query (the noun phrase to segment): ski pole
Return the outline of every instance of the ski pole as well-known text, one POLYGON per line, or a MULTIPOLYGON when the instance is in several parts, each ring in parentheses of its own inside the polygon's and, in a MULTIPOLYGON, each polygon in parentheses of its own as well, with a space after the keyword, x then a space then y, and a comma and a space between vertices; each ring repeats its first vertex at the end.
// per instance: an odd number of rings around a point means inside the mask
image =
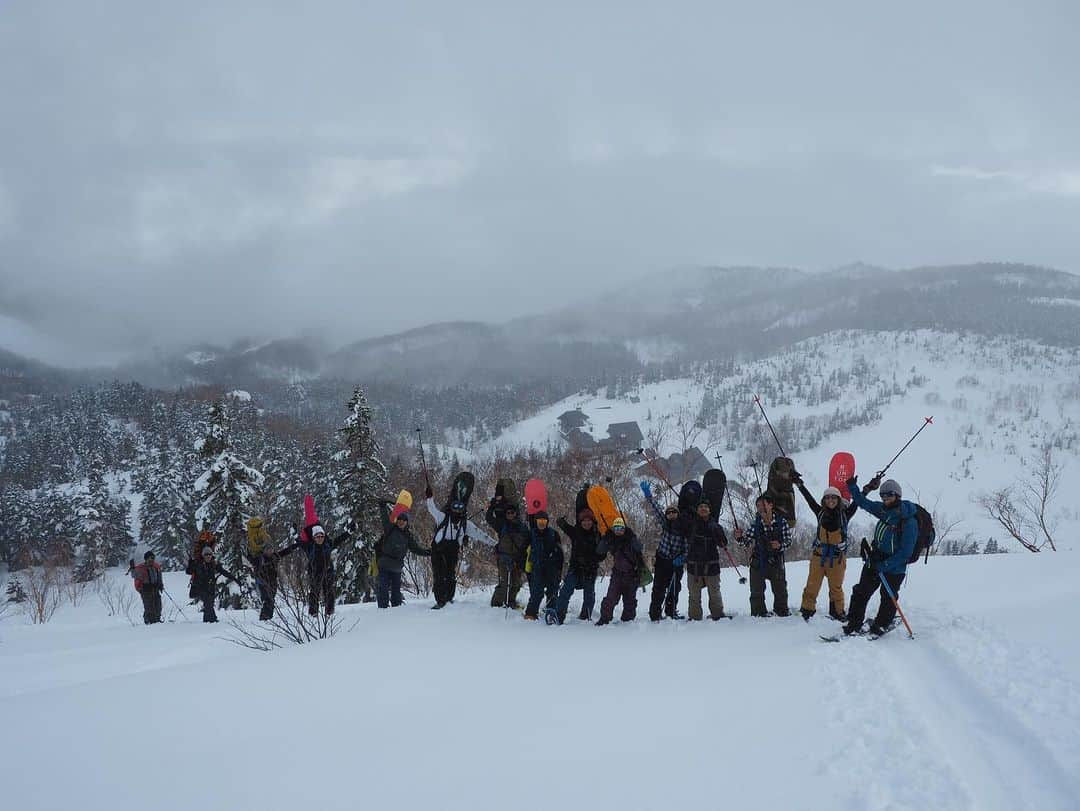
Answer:
POLYGON ((165 589, 162 583, 162 589, 166 595, 179 612, 186 622, 188 619, 181 608, 171 596, 171 594, 165 589))
MULTIPOLYGON (((732 565, 736 570, 740 584, 745 584, 747 581, 745 576, 743 576, 737 564, 726 545, 724 549, 727 556, 732 565)), ((731 498, 730 489, 726 487, 725 488, 728 499, 729 508, 732 516, 734 526, 737 530, 739 527, 731 498)), ((718 453, 715 456, 721 471, 723 471, 721 457, 718 453)))
POLYGON ((419 426, 415 429, 418 436, 418 441, 423 473, 427 487, 431 490, 431 484, 427 466, 422 439, 422 431, 419 426))
POLYGON ((879 578, 885 590, 888 594, 897 610, 908 632, 910 639, 914 639, 914 634, 899 603, 896 595, 892 588, 889 584, 883 573, 878 572, 879 578))
POLYGON ((505 598, 504 621, 508 619, 508 615, 510 604, 510 594, 512 582, 516 573, 516 562, 512 563, 508 571, 507 585, 505 598))
POLYGON ((773 427, 764 409, 759 396, 755 395, 754 400, 762 414, 769 428, 780 451, 782 456, 787 457, 787 455, 783 448, 773 427))
POLYGON ((933 417, 924 417, 924 423, 890 461, 884 468, 876 473, 876 477, 881 478, 898 458, 926 427, 932 424, 933 417))
POLYGON ((645 453, 644 448, 638 448, 637 453, 643 457, 648 465, 650 466, 660 479, 677 498, 679 495, 669 480, 653 459, 650 459, 645 453))

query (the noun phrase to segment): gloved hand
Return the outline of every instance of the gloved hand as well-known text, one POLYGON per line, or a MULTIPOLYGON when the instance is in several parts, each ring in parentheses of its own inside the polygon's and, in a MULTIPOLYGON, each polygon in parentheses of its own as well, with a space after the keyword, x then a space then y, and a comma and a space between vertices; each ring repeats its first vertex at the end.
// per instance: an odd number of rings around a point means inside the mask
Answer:
POLYGON ((854 492, 858 487, 858 483, 857 476, 854 475, 846 481, 845 484, 850 492, 854 492))
POLYGON ((881 478, 881 474, 876 475, 868 482, 867 487, 869 491, 876 491, 880 487, 882 479, 881 478))
POLYGON ((430 485, 426 485, 424 493, 425 493, 425 499, 429 499, 433 497, 433 491, 430 485))
POLYGON ((791 480, 794 484, 799 485, 803 484, 803 479, 801 475, 798 471, 793 470, 791 474, 791 480))
POLYGON ((860 555, 864 562, 869 562, 871 552, 871 548, 866 538, 863 538, 860 543, 860 555))
POLYGON ((646 498, 651 499, 652 495, 651 486, 649 482, 642 480, 640 483, 640 487, 642 491, 646 498))
POLYGON ((742 541, 745 536, 744 530, 740 527, 736 527, 734 531, 734 536, 737 541, 742 541))
POLYGON ((676 568, 680 568, 684 566, 686 560, 685 555, 680 555, 673 559, 672 563, 676 568))
POLYGON ((163 592, 164 591, 164 587, 163 583, 158 583, 156 587, 159 592, 163 592))

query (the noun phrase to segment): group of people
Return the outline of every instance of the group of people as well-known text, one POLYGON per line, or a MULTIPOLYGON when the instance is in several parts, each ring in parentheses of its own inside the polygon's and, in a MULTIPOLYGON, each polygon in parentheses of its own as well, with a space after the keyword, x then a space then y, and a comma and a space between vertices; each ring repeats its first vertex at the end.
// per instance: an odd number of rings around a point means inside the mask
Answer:
MULTIPOLYGON (((727 535, 704 498, 695 505, 660 505, 646 481, 640 486, 655 523, 658 541, 651 572, 646 564, 643 541, 619 514, 603 532, 591 508, 579 508, 573 522, 562 516, 553 525, 546 511, 523 516, 520 504, 497 493, 490 501, 483 517, 497 539, 493 539, 469 520, 465 502, 453 501, 440 509, 428 486, 424 504, 437 525, 430 546, 421 545, 412 531, 409 511, 381 501, 382 534, 372 546, 378 608, 402 605, 402 575, 408 553, 431 558, 435 610, 454 602, 459 553, 471 538, 492 547, 499 577, 489 602, 492 607, 520 609, 519 594, 526 581, 530 590, 523 617, 538 620, 543 602, 545 617, 554 624, 564 624, 573 594, 582 591, 579 621, 592 621, 600 564, 611 556, 611 573, 596 625, 611 624, 621 602, 620 621, 635 621, 638 590, 651 581, 649 620, 683 619, 677 610, 685 573, 689 621, 703 620, 706 615, 702 592, 706 592, 708 617, 716 621, 726 616, 720 585, 722 552, 729 557, 727 535), (569 541, 569 561, 565 560, 561 532, 569 541)), ((856 478, 848 480, 849 503, 835 486, 824 489, 820 502, 810 493, 797 472, 791 477, 816 519, 815 540, 800 608, 804 620, 814 616, 823 582, 828 580, 829 616, 843 623, 847 635, 863 630, 868 602, 880 586, 882 600, 869 632, 883 634, 895 619, 896 605, 885 584, 897 595, 917 540, 916 505, 903 500, 899 483, 876 477, 860 490, 856 478), (845 612, 844 580, 849 550, 849 521, 860 508, 878 518, 872 540, 860 543, 863 570, 845 612), (881 501, 867 498, 878 489, 881 501)), ((310 517, 295 543, 276 550, 260 518, 248 520, 245 557, 261 598, 260 620, 273 619, 280 559, 300 550, 306 558, 309 614, 333 614, 336 597, 333 550, 351 537, 348 531, 331 540, 316 518, 310 517)), ((734 529, 734 540, 749 550, 750 614, 755 617, 790 615, 784 556, 792 541, 791 526, 767 492, 756 498, 754 522, 734 529), (772 591, 772 612, 766 606, 766 586, 772 591)), ((215 558, 213 536, 204 532, 185 570, 191 577, 190 597, 202 603, 203 622, 216 622, 215 603, 218 576, 240 583, 237 575, 224 569, 215 558)), ((162 574, 152 552, 147 552, 141 565, 130 567, 144 606, 145 623, 161 621, 162 574)))

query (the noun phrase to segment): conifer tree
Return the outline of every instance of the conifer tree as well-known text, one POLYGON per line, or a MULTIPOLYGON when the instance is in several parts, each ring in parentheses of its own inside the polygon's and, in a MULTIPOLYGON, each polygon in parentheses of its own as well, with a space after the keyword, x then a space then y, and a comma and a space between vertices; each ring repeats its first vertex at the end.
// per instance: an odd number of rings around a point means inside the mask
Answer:
POLYGON ((158 563, 165 569, 182 569, 189 552, 191 539, 195 533, 187 481, 187 473, 182 456, 160 449, 153 462, 147 462, 146 487, 139 513, 141 543, 154 551, 158 563))

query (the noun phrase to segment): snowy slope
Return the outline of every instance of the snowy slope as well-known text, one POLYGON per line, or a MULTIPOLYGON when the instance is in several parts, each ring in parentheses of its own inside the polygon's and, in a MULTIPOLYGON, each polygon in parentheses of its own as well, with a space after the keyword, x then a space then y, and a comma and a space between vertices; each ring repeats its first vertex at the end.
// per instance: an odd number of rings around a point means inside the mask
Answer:
MULTIPOLYGON (((1080 784, 1080 628, 1071 615, 1080 591, 1080 554, 1060 553, 937 559, 914 570, 902 596, 918 639, 896 632, 876 643, 856 638, 828 646, 817 637, 837 627, 827 619, 750 619, 746 590, 725 572, 724 597, 736 619, 718 622, 546 627, 487 607, 484 592, 465 594, 448 610, 432 613, 423 599, 386 613, 369 606, 342 607, 358 621, 353 631, 324 642, 270 653, 246 652, 223 640, 229 627, 177 622, 149 628, 106 617, 94 600, 62 609, 47 626, 27 626, 19 616, 0 621, 0 784, 13 809, 140 808, 148 792, 154 809, 354 809, 359 807, 496 809, 726 807, 745 809, 1074 809, 1080 784)), ((807 570, 793 563, 788 574, 794 603, 807 570)), ((172 594, 184 594, 183 576, 167 576, 172 594)))
MULTIPOLYGON (((854 453, 863 480, 888 462, 928 415, 935 421, 889 472, 909 494, 957 525, 953 537, 969 534, 981 543, 993 534, 1001 544, 1018 548, 976 505, 978 494, 1013 484, 1033 462, 1044 442, 1057 442, 1056 459, 1064 466, 1056 516, 1066 530, 1080 515, 1067 495, 1080 489, 1080 351, 1007 338, 990 339, 929 331, 882 333, 846 331, 804 341, 781 353, 740 366, 733 375, 724 378, 676 379, 642 386, 614 400, 596 392, 568 398, 509 429, 479 452, 559 442, 556 418, 567 409, 580 408, 593 420, 594 433, 603 436, 608 422, 637 421, 648 438, 665 419, 669 425, 661 452, 681 451, 679 432, 673 428, 680 412, 697 419, 707 389, 719 405, 720 419, 713 417, 697 444, 721 451, 730 473, 738 473, 738 463, 749 455, 768 461, 776 452, 766 427, 751 403, 753 396, 778 379, 797 377, 805 393, 800 398, 792 385, 764 403, 773 422, 779 426, 785 417, 816 422, 799 430, 807 446, 792 453, 811 490, 818 492, 825 487, 829 458, 840 449, 854 453), (850 378, 821 400, 816 389, 834 373, 850 378), (813 443, 804 438, 820 427, 827 435, 813 443), (865 412, 874 416, 869 424, 856 424, 865 412), (838 414, 838 430, 823 427, 838 414)), ((1075 532, 1065 532, 1063 542, 1080 550, 1075 532)))

